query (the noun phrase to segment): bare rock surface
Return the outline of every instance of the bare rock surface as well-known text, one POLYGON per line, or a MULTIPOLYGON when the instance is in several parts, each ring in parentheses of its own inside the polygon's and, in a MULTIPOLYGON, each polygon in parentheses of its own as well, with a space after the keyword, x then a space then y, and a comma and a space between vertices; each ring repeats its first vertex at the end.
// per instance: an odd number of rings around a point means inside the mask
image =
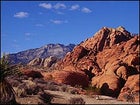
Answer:
MULTIPOLYGON (((133 36, 124 27, 120 26, 117 28, 112 28, 104 27, 99 30, 93 37, 87 39, 78 45, 74 47, 74 48, 71 52, 67 53, 65 57, 61 61, 57 62, 56 69, 60 70, 61 71, 66 70, 71 71, 82 72, 86 74, 88 78, 89 81, 91 81, 92 85, 101 88, 106 89, 106 91, 102 91, 102 94, 112 96, 117 98, 120 93, 121 89, 123 88, 125 83, 129 77, 130 76, 135 75, 140 73, 139 66, 140 68, 139 61, 140 58, 139 53, 139 45, 140 41, 139 39, 139 35, 133 36)), ((139 78, 135 78, 136 80, 139 78)))
POLYGON ((139 87, 140 89, 139 85, 140 87, 139 81, 139 77, 140 79, 139 74, 130 76, 129 77, 124 86, 121 90, 120 94, 119 95, 118 99, 125 101, 134 101, 139 102, 140 101, 139 96, 140 98, 139 94, 140 90, 139 87))
POLYGON ((44 58, 40 59, 42 58, 36 58, 32 60, 27 64, 30 66, 40 66, 48 68, 51 67, 55 62, 56 64, 57 58, 56 57, 50 56, 51 57, 44 58))

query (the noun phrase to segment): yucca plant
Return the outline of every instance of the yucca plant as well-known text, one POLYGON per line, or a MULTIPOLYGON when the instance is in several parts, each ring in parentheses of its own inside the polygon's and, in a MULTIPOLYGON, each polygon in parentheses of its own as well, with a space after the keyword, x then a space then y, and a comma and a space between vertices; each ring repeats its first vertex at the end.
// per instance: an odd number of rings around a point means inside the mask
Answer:
POLYGON ((10 63, 8 61, 8 55, 4 54, 3 54, 2 58, 0 60, 0 104, 15 104, 13 105, 17 104, 15 97, 15 93, 12 87, 8 82, 6 78, 7 77, 11 75, 15 75, 20 73, 19 72, 18 67, 14 65, 10 65, 10 63))

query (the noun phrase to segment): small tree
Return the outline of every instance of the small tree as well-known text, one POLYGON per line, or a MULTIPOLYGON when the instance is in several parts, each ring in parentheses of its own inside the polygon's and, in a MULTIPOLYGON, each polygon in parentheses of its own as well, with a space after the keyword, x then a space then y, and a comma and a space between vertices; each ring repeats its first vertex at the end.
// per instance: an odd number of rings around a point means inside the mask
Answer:
POLYGON ((2 58, 0 60, 0 104, 15 104, 13 105, 17 104, 16 100, 15 99, 15 93, 12 87, 8 82, 6 78, 7 77, 11 75, 15 75, 20 73, 17 66, 15 65, 10 65, 10 62, 9 64, 8 59, 9 55, 3 54, 2 58))

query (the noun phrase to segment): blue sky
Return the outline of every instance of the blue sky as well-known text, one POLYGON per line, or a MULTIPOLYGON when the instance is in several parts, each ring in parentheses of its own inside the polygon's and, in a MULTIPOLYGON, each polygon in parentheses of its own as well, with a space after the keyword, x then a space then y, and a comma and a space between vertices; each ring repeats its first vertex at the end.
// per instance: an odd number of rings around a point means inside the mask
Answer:
POLYGON ((119 26, 123 26, 130 32, 135 33, 139 33, 139 5, 138 1, 104 1, 106 2, 100 1, 72 1, 49 1, 51 2, 45 1, 13 1, 9 2, 3 1, 1 4, 1 41, 1 52, 11 53, 15 53, 21 51, 34 48, 37 48, 50 43, 60 43, 66 45, 72 43, 77 44, 92 36, 101 28, 105 26, 115 28, 119 26))

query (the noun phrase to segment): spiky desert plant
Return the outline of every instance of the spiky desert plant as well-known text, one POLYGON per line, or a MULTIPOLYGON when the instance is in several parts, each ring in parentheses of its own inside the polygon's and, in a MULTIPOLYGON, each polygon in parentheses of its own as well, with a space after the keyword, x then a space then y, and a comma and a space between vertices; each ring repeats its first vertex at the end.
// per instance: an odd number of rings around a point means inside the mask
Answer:
POLYGON ((17 104, 15 97, 15 93, 11 85, 12 84, 9 84, 6 78, 7 77, 11 75, 14 75, 19 74, 19 71, 17 66, 15 65, 10 65, 10 63, 8 61, 8 55, 4 54, 3 54, 2 58, 0 60, 0 104, 17 104))

